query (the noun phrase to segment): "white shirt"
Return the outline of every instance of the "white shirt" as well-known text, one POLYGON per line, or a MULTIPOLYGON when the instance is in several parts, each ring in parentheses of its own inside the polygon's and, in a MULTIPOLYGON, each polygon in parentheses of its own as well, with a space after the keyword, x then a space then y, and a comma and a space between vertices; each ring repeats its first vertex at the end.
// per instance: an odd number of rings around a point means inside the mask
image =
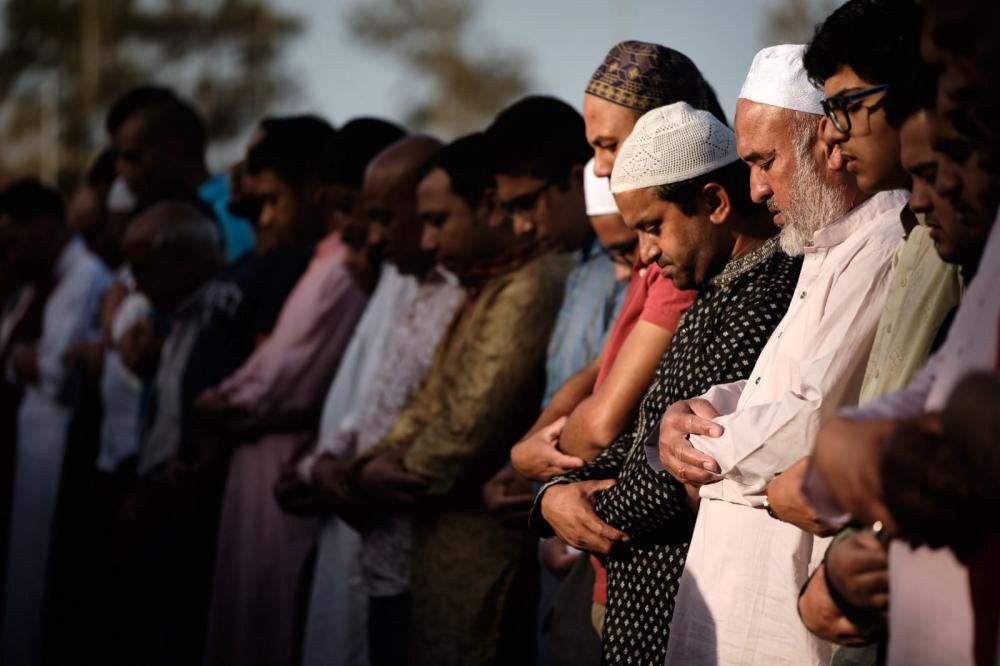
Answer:
MULTIPOLYGON (((889 552, 890 597, 888 665, 895 666, 923 663, 960 666, 973 664, 973 635, 974 621, 967 571, 948 550, 913 549, 894 541, 889 552)), ((996 369, 1000 317, 1000 225, 995 221, 976 275, 969 286, 943 345, 908 387, 858 408, 846 411, 841 415, 855 419, 890 418, 905 419, 941 410, 955 385, 968 373, 996 369)))
POLYGON ((385 263, 375 290, 354 333, 325 400, 320 423, 320 450, 324 450, 324 442, 340 430, 354 430, 358 411, 371 389, 371 381, 384 350, 386 338, 400 312, 416 294, 419 286, 415 278, 402 275, 391 263, 385 263))
POLYGON ((110 274, 78 238, 73 238, 60 255, 55 268, 56 283, 44 304, 41 336, 38 342, 38 383, 27 386, 18 412, 18 443, 10 532, 9 557, 7 564, 7 607, 4 619, 1 664, 34 663, 40 635, 51 529, 57 501, 68 427, 72 413, 71 369, 64 364, 65 353, 72 344, 96 338, 99 334, 99 309, 102 296, 111 280, 110 274))
POLYGON ((898 213, 907 200, 904 192, 879 193, 838 220, 817 231, 805 254, 799 281, 788 311, 763 350, 748 380, 715 387, 704 395, 722 415, 715 420, 725 428, 721 438, 690 436, 692 445, 718 460, 724 480, 701 488, 701 504, 674 612, 667 656, 667 664, 786 664, 797 666, 829 663, 829 645, 811 636, 798 619, 796 601, 800 587, 824 548, 795 526, 771 519, 761 507, 764 488, 775 475, 812 451, 820 425, 840 407, 856 403, 874 335, 889 284, 891 262, 902 233, 898 213))

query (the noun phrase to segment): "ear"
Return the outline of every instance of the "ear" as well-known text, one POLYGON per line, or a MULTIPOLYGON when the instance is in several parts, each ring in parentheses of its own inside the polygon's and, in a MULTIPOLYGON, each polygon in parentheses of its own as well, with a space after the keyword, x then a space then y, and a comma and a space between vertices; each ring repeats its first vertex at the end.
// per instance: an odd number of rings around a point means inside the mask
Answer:
POLYGON ((732 203, 729 195, 725 188, 719 183, 710 182, 704 186, 700 195, 700 200, 704 212, 713 224, 723 224, 728 220, 732 212, 732 203))
POLYGON ((474 212, 476 220, 480 221, 489 226, 495 226, 495 222, 494 217, 497 211, 498 205, 497 190, 494 188, 487 188, 482 194, 474 212))

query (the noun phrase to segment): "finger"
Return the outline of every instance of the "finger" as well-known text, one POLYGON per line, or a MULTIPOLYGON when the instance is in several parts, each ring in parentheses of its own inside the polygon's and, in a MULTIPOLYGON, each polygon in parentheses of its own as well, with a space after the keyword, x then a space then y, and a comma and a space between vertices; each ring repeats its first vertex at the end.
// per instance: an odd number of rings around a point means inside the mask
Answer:
POLYGON ((881 592, 871 596, 871 606, 876 609, 883 612, 887 611, 889 606, 889 596, 888 592, 881 592))
POLYGON ((674 442, 673 452, 678 462, 705 471, 714 472, 717 474, 721 472, 721 468, 715 460, 710 456, 696 449, 686 440, 674 442))
POLYGON ((715 408, 713 404, 707 400, 701 399, 695 399, 688 401, 690 409, 696 415, 705 419, 714 419, 720 416, 720 414, 715 408))
POLYGON ((695 414, 686 414, 680 420, 680 426, 683 431, 689 434, 717 437, 721 436, 723 432, 723 428, 711 420, 701 417, 695 414))
POLYGON ((565 471, 575 469, 582 467, 585 463, 581 458, 562 453, 552 449, 547 461, 548 466, 557 468, 565 471))
POLYGON ((720 481, 722 477, 711 473, 704 469, 683 463, 676 465, 676 473, 670 472, 679 482, 696 486, 706 485, 720 481))
POLYGON ((386 476, 386 484, 397 490, 405 492, 421 492, 427 488, 429 484, 423 477, 411 473, 395 471, 386 476))

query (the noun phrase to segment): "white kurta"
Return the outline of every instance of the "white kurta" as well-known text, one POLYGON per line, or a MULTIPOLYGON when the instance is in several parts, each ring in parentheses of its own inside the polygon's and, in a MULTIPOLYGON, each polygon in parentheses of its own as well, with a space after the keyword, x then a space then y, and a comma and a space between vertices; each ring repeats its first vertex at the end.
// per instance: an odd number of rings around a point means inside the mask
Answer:
POLYGON ((13 495, 3 632, 3 665, 36 664, 44 604, 51 532, 58 496, 68 425, 73 411, 65 395, 70 377, 64 362, 64 354, 72 344, 98 337, 100 300, 111 279, 110 274, 86 248, 81 240, 73 238, 62 252, 55 269, 56 284, 44 305, 41 337, 38 343, 39 381, 26 388, 18 415, 18 443, 13 495))
MULTIPOLYGON (((912 664, 948 664, 952 666, 972 666, 974 621, 967 571, 947 549, 933 550, 925 547, 914 550, 895 541, 890 548, 889 561, 890 565, 889 666, 908 666, 912 664)), ((908 387, 858 408, 846 411, 843 416, 860 420, 876 418, 908 418, 942 409, 955 385, 969 372, 994 371, 997 366, 998 332, 1000 320, 1000 224, 995 221, 977 273, 968 288, 944 344, 908 387)))
MULTIPOLYGON (((332 664, 347 666, 367 666, 367 595, 361 587, 357 556, 361 543, 360 534, 334 515, 325 520, 320 536, 303 652, 303 663, 313 666, 332 664)), ((306 476, 314 458, 333 446, 337 432, 354 429, 358 413, 370 394, 371 380, 384 352, 385 341, 399 314, 414 297, 419 286, 415 278, 401 275, 393 265, 385 263, 375 290, 357 327, 325 400, 320 423, 319 440, 316 452, 302 467, 306 476)))
POLYGON ((879 193, 837 221, 819 230, 805 253, 801 274, 789 310, 764 348, 748 380, 712 388, 705 396, 723 416, 716 420, 725 428, 721 438, 690 437, 693 445, 719 461, 724 480, 702 487, 702 500, 677 599, 666 660, 667 664, 745 664, 801 666, 827 664, 830 645, 813 637, 798 620, 796 600, 801 586, 822 554, 825 543, 791 525, 771 519, 761 507, 763 491, 773 476, 811 452, 820 425, 841 406, 856 404, 873 338, 888 288, 892 258, 902 233, 898 215, 907 198, 903 192, 879 193))

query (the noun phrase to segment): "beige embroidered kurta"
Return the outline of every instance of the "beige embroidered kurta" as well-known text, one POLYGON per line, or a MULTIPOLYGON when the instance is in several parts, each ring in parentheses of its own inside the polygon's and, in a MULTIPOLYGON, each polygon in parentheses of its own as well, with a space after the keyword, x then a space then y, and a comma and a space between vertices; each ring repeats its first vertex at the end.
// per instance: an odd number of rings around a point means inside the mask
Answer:
POLYGON ((825 543, 791 525, 772 519, 761 507, 763 491, 773 476, 811 452, 820 424, 840 407, 857 403, 864 371, 889 283, 892 258, 902 233, 898 215, 907 198, 901 192, 879 193, 837 221, 819 230, 806 250, 802 270, 789 310, 762 352, 748 380, 712 388, 705 396, 723 416, 716 420, 725 428, 721 438, 691 437, 692 444, 719 461, 724 480, 702 487, 701 503, 674 614, 666 662, 670 664, 745 664, 802 666, 827 664, 830 656, 830 645, 812 636, 799 621, 795 599, 825 543))
POLYGON ((568 255, 548 255, 488 280, 457 318, 440 344, 426 381, 376 450, 405 446, 404 466, 429 479, 431 499, 413 515, 413 549, 411 589, 413 600, 412 664, 493 664, 497 659, 501 623, 521 555, 532 552, 528 533, 504 529, 487 514, 480 495, 481 485, 503 464, 512 445, 534 419, 543 389, 546 346, 562 297, 565 279, 573 263, 568 255))

